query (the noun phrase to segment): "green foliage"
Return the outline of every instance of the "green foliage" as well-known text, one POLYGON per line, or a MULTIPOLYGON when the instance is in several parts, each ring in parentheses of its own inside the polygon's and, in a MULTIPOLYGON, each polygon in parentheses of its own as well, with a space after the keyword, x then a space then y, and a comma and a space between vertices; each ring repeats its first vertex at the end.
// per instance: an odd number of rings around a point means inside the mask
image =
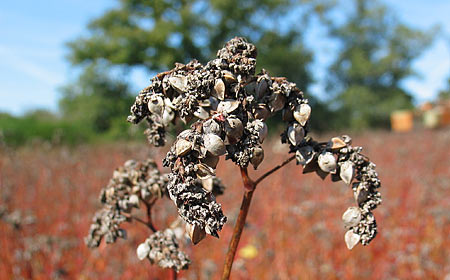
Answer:
POLYGON ((447 83, 447 88, 443 90, 440 91, 438 95, 438 98, 441 100, 450 99, 450 78, 448 78, 447 83))
MULTIPOLYGON (((311 18, 315 15, 324 20, 326 14, 333 6, 333 0, 304 0, 300 1, 280 0, 265 0, 261 1, 239 0, 224 1, 220 0, 170 0, 166 1, 120 0, 118 5, 90 23, 88 27, 88 35, 67 43, 70 50, 69 60, 75 65, 87 66, 86 71, 90 71, 88 66, 102 63, 117 66, 127 69, 134 67, 142 67, 150 73, 164 71, 173 67, 175 62, 186 62, 192 59, 196 59, 203 63, 215 56, 215 51, 231 38, 237 36, 245 37, 258 47, 258 67, 268 69, 272 75, 284 76, 297 83, 306 92, 313 78, 307 68, 312 61, 312 53, 303 44, 303 36, 311 18), (288 15, 295 15, 295 20, 287 19, 288 15)), ((86 74, 78 82, 65 88, 66 95, 61 103, 64 111, 64 104, 74 104, 74 96, 82 96, 76 101, 88 105, 84 110, 80 106, 70 105, 80 109, 65 115, 82 115, 85 119, 95 120, 101 131, 109 127, 101 122, 98 117, 92 116, 103 101, 96 99, 94 94, 80 94, 88 88, 76 84, 78 83, 91 84, 91 88, 97 91, 108 91, 100 88, 101 84, 95 84, 85 79, 91 79, 91 74, 86 74)), ((119 94, 118 87, 111 88, 105 83, 105 87, 119 94)), ((125 84, 125 79, 119 81, 125 84)), ((103 80, 109 83, 114 81, 103 80)))
POLYGON ((97 65, 91 65, 85 69, 76 82, 63 88, 62 91, 63 96, 60 101, 60 108, 63 118, 68 121, 84 123, 89 128, 98 133, 103 133, 111 129, 115 123, 117 126, 116 118, 121 117, 126 124, 126 118, 129 112, 129 108, 134 99, 129 92, 127 84, 119 80, 113 79, 109 76, 103 68, 97 65))
POLYGON ((31 143, 33 141, 44 141, 56 144, 63 143, 71 145, 85 142, 92 139, 93 133, 84 123, 66 121, 59 119, 47 112, 45 112, 45 116, 43 116, 43 111, 38 113, 39 117, 36 117, 36 112, 20 117, 14 117, 7 114, 0 114, 0 143, 3 143, 9 146, 18 146, 31 143))
POLYGON ((412 98, 410 94, 401 88, 401 81, 415 74, 412 69, 412 61, 419 56, 432 41, 436 32, 424 32, 410 28, 401 23, 388 11, 387 7, 375 1, 361 0, 351 0, 354 4, 354 12, 340 25, 334 24, 331 30, 331 35, 340 42, 341 48, 337 58, 330 67, 329 74, 328 89, 333 98, 336 115, 335 128, 351 127, 357 129, 372 127, 387 127, 390 113, 394 110, 401 109, 407 109, 412 107, 412 98))

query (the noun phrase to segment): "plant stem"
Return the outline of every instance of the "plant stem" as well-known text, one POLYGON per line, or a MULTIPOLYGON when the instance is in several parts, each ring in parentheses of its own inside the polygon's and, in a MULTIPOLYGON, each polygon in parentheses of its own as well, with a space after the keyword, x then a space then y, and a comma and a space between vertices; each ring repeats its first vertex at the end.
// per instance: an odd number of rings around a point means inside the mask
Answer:
POLYGON ((157 230, 157 229, 154 225, 152 221, 151 209, 153 205, 153 203, 144 202, 146 206, 147 214, 147 223, 146 223, 149 228, 154 232, 158 231, 157 230))
POLYGON ((248 176, 247 168, 241 168, 241 175, 244 183, 245 191, 240 210, 233 232, 226 258, 222 278, 222 280, 229 279, 233 262, 243 229, 250 205, 254 190, 255 185, 248 176))
POLYGON ((176 280, 177 278, 177 273, 175 269, 171 269, 170 272, 170 279, 172 280, 176 280))
POLYGON ((230 276, 232 266, 236 252, 245 223, 246 219, 254 192, 257 185, 263 180, 290 162, 295 159, 295 155, 289 158, 277 166, 273 168, 265 173, 255 181, 252 181, 248 175, 247 168, 242 168, 240 169, 245 191, 241 205, 239 214, 233 232, 228 251, 226 257, 222 276, 222 280, 228 280, 230 276))
POLYGON ((287 159, 282 163, 272 169, 268 171, 260 177, 254 182, 255 188, 257 184, 258 184, 267 177, 271 175, 271 174, 275 172, 287 164, 291 161, 295 159, 295 155, 294 155, 287 159))

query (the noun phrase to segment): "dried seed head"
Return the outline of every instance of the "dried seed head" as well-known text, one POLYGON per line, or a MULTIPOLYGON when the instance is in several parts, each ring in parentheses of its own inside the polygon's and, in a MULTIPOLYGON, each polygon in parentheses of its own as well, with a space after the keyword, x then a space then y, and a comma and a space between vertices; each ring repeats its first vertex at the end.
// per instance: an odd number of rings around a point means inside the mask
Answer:
POLYGON ((136 253, 137 251, 138 260, 142 260, 148 257, 150 250, 150 246, 145 242, 141 244, 137 247, 136 253))
POLYGON ((190 141, 180 138, 182 139, 178 139, 176 143, 176 155, 179 156, 183 156, 190 152, 192 148, 192 144, 190 141))
POLYGON ((361 210, 357 207, 349 207, 344 213, 342 217, 345 227, 350 228, 354 227, 354 226, 358 225, 361 220, 361 210))
POLYGON ((305 126, 306 122, 309 120, 311 112, 311 107, 307 104, 302 103, 296 108, 293 114, 294 118, 303 126, 305 126))
POLYGON ((345 233, 345 242, 349 250, 350 250, 356 246, 360 240, 361 239, 360 235, 357 234, 352 231, 354 230, 350 230, 345 233))
POLYGON ((192 225, 188 223, 186 223, 186 231, 194 245, 198 244, 198 243, 206 237, 206 233, 205 230, 195 225, 192 225))
POLYGON ((354 173, 353 163, 350 161, 344 161, 340 166, 340 177, 347 185, 351 185, 350 184, 353 179, 354 173))
POLYGON ((336 160, 332 153, 328 152, 324 152, 319 155, 318 160, 319 167, 325 172, 330 173, 334 173, 336 170, 336 160))
POLYGON ((203 136, 204 144, 205 148, 213 155, 218 156, 225 154, 226 150, 223 140, 218 136, 214 134, 208 133, 210 134, 206 134, 203 136))

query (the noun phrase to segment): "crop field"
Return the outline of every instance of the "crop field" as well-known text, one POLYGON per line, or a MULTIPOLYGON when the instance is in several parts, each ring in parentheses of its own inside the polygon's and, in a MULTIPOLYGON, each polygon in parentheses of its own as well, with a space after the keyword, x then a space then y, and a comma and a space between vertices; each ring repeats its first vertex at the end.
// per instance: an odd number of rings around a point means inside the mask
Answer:
MULTIPOLYGON (((373 212, 377 220, 379 233, 369 246, 359 245, 349 252, 344 241, 345 230, 341 221, 342 212, 354 204, 352 190, 342 182, 332 183, 329 177, 323 181, 314 174, 302 174, 302 168, 292 162, 259 185, 254 197, 233 268, 232 279, 450 279, 450 130, 429 131, 418 130, 410 133, 368 132, 353 137, 353 146, 364 146, 363 153, 376 163, 382 186, 380 190, 384 202, 373 212)), ((166 279, 170 273, 137 258, 135 248, 149 236, 149 230, 140 224, 124 224, 128 234, 127 240, 120 239, 113 245, 102 244, 98 249, 88 249, 84 243, 93 215, 100 206, 98 199, 100 189, 108 183, 114 169, 130 158, 141 160, 150 155, 157 160, 159 167, 165 151, 151 149, 148 145, 122 143, 71 148, 36 145, 18 149, 0 148, 0 279, 166 279)), ((182 244, 192 261, 190 269, 180 273, 179 279, 218 279, 220 274, 234 223, 238 213, 243 191, 237 167, 221 158, 217 171, 227 188, 224 195, 218 197, 228 221, 217 240, 210 236, 198 245, 182 244)), ((253 178, 287 158, 287 147, 280 145, 276 139, 265 142, 266 158, 257 171, 249 171, 253 178)), ((176 216, 176 210, 171 200, 165 199, 155 205, 155 226, 165 228, 176 216)), ((319 138, 328 139, 330 135, 319 138)))

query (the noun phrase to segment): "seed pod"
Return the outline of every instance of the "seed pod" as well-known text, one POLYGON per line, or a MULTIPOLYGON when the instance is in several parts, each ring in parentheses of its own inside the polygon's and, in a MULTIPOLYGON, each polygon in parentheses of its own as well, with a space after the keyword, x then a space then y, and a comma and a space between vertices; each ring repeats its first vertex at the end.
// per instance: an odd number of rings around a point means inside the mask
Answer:
POLYGON ((305 133, 303 127, 296 123, 292 124, 294 125, 289 126, 287 134, 288 136, 288 138, 291 143, 291 144, 295 146, 300 144, 304 137, 305 133))
POLYGON ((347 246, 347 247, 350 251, 354 246, 356 246, 360 240, 361 236, 353 232, 353 230, 350 230, 346 232, 345 237, 345 242, 347 246))
POLYGON ((168 126, 173 119, 174 119, 175 115, 175 113, 169 107, 165 107, 162 118, 162 122, 164 126, 168 126))
POLYGON ((286 122, 290 122, 294 120, 292 111, 288 109, 283 109, 282 112, 282 120, 286 122))
POLYGON ((225 123, 225 131, 228 137, 235 141, 230 141, 232 142, 236 142, 242 137, 244 128, 242 123, 241 120, 235 117, 228 117, 225 123))
POLYGON ((256 120, 253 122, 256 122, 259 129, 258 128, 259 143, 261 143, 262 144, 267 136, 268 132, 268 128, 266 124, 266 123, 261 120, 256 120))
POLYGON ((215 169, 216 168, 220 158, 218 157, 220 156, 215 156, 210 153, 207 153, 207 154, 203 160, 202 158, 202 162, 210 167, 215 169))
POLYGON ((227 83, 233 83, 237 82, 237 80, 234 74, 229 71, 225 70, 223 70, 222 73, 223 77, 227 83))
POLYGON ((308 104, 304 104, 304 103, 297 106, 297 107, 293 113, 294 118, 303 126, 305 126, 306 123, 309 119, 311 112, 311 108, 308 104))
POLYGON ((213 179, 214 178, 210 177, 206 179, 203 179, 202 181, 202 185, 205 190, 209 192, 212 192, 213 188, 213 179))
POLYGON ((222 130, 221 129, 220 125, 213 119, 209 119, 204 122, 202 126, 203 126, 203 131, 206 135, 207 134, 211 133, 216 135, 220 135, 222 130))
POLYGON ((150 246, 145 242, 141 244, 137 247, 136 253, 137 251, 138 260, 142 260, 148 257, 150 250, 150 246))
POLYGON ((258 104, 255 110, 254 111, 254 115, 255 119, 260 119, 264 121, 265 120, 270 116, 270 112, 266 105, 262 103, 263 104, 258 104))
POLYGON ((347 145, 351 145, 352 141, 351 137, 347 135, 342 135, 341 138, 347 145))
POLYGON ((261 99, 266 95, 268 87, 269 86, 267 80, 264 78, 260 79, 258 79, 258 82, 256 88, 256 95, 258 99, 261 99))
POLYGON ((237 109, 239 106, 239 101, 230 99, 226 99, 228 100, 221 101, 218 106, 217 111, 220 113, 230 113, 237 109))
POLYGON ((296 159, 298 164, 305 165, 311 162, 311 161, 314 157, 314 153, 315 155, 313 148, 310 146, 304 146, 297 150, 296 153, 296 159))
POLYGON ((348 185, 350 185, 354 175, 354 171, 353 164, 351 161, 346 161, 342 163, 340 167, 340 178, 348 185))
POLYGON ((136 194, 132 194, 129 198, 128 200, 131 205, 137 208, 139 208, 139 198, 136 194))
POLYGON ((324 152, 319 155, 318 160, 319 167, 325 172, 330 173, 334 173, 336 170, 336 160, 332 153, 328 152, 324 152))
POLYGON ((367 201, 369 195, 369 191, 366 189, 364 184, 359 183, 358 186, 354 192, 354 197, 357 204, 360 205, 367 201))
POLYGON ((198 107, 196 111, 192 114, 195 114, 193 115, 200 119, 204 119, 202 120, 209 118, 209 113, 202 107, 198 107))
POLYGON ((115 191, 116 190, 112 187, 111 187, 107 189, 106 189, 105 193, 106 197, 108 200, 114 197, 115 191))
POLYGON ((270 109, 271 107, 271 112, 275 112, 280 110, 283 109, 284 105, 285 105, 286 99, 282 94, 278 93, 273 93, 271 97, 271 101, 272 100, 269 105, 270 109))
POLYGON ((250 160, 250 163, 253 165, 254 169, 258 169, 257 168, 262 162, 264 158, 264 150, 260 147, 255 147, 253 150, 250 160))
POLYGON ((141 189, 140 193, 143 200, 147 201, 150 198, 151 194, 146 188, 142 188, 144 189, 141 189))
POLYGON ((333 150, 339 150, 347 146, 346 142, 340 137, 333 137, 328 144, 329 147, 333 150))
POLYGON ((225 92, 226 88, 224 83, 222 79, 217 79, 215 82, 215 84, 213 90, 211 94, 216 98, 220 100, 224 100, 225 96, 225 92))
POLYGON ((197 177, 203 180, 203 179, 207 179, 210 178, 215 175, 214 170, 214 169, 205 164, 201 163, 197 164, 196 165, 196 173, 197 177))
POLYGON ((183 139, 178 139, 176 143, 176 148, 175 146, 176 152, 176 154, 179 158, 179 156, 183 156, 190 152, 192 149, 192 144, 190 141, 183 139))
POLYGON ((220 137, 214 134, 208 133, 210 134, 205 134, 203 137, 204 141, 204 145, 207 150, 213 155, 218 156, 225 154, 226 150, 224 143, 220 137))
POLYGON ((196 225, 192 225, 188 223, 186 225, 186 231, 194 245, 198 244, 201 240, 205 238, 206 234, 205 230, 196 225))
POLYGON ((153 114, 160 116, 162 116, 162 115, 164 108, 164 101, 162 97, 161 96, 153 95, 152 95, 147 105, 150 112, 153 114))
POLYGON ((168 81, 169 81, 170 84, 177 92, 182 93, 186 92, 187 90, 187 83, 188 85, 187 77, 185 76, 177 75, 175 76, 169 77, 168 81))
POLYGON ((342 217, 343 222, 345 227, 348 228, 350 228, 358 225, 361 220, 361 210, 357 207, 349 207, 344 213, 342 217))

